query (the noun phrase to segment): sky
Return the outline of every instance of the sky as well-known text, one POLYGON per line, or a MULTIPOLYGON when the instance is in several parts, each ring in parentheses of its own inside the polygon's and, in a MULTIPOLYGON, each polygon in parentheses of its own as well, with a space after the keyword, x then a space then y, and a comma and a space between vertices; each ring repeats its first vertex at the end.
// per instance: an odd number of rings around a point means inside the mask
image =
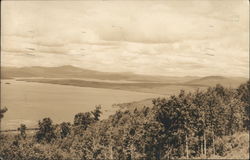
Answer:
POLYGON ((249 0, 143 0, 118 1, 114 0, 98 1, 85 1, 2 1, 1 18, 1 65, 18 67, 29 66, 54 66, 71 65, 82 68, 107 72, 131 72, 141 74, 171 76, 208 76, 212 75, 227 76, 234 76, 249 77, 249 0))

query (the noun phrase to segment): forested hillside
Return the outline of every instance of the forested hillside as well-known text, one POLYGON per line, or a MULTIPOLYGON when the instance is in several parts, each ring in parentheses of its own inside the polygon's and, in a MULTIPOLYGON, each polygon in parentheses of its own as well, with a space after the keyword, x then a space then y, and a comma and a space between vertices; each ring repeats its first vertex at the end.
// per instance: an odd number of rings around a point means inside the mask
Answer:
POLYGON ((73 124, 65 122, 61 124, 54 124, 50 118, 45 118, 39 122, 37 131, 33 134, 28 134, 24 124, 19 127, 20 134, 16 135, 8 134, 1 134, 0 157, 6 160, 19 159, 33 160, 34 159, 40 160, 48 159, 59 160, 63 159, 67 160, 80 159, 97 159, 101 160, 108 159, 154 159, 158 160, 163 159, 171 159, 227 157, 236 149, 241 148, 245 154, 239 153, 235 158, 248 158, 248 146, 241 142, 249 138, 246 133, 249 129, 249 99, 250 81, 235 89, 226 88, 220 85, 216 85, 216 87, 210 87, 206 90, 198 90, 191 93, 186 93, 183 89, 179 94, 166 98, 157 98, 152 101, 153 107, 143 107, 139 109, 119 111, 105 120, 99 120, 101 113, 101 109, 99 105, 92 112, 80 113, 75 115, 73 124), (244 135, 242 140, 239 135, 244 135))

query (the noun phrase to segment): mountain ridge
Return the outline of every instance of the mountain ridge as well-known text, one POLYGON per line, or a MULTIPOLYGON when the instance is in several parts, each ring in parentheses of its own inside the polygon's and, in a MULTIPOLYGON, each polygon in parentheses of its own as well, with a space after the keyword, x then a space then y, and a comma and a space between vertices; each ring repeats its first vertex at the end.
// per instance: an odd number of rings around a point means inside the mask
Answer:
MULTIPOLYGON (((178 83, 183 77, 166 76, 154 75, 148 75, 138 74, 130 72, 103 72, 99 71, 80 68, 68 65, 64 65, 66 66, 50 67, 33 66, 31 67, 1 67, 1 77, 4 78, 8 78, 29 77, 34 77, 55 78, 89 78, 107 80, 120 80, 139 81, 161 82, 170 81, 175 82, 177 79, 178 83)), ((190 80, 194 79, 194 77, 185 77, 185 80, 190 80)))
POLYGON ((247 78, 241 77, 235 77, 215 76, 217 75, 201 77, 195 76, 185 76, 181 77, 171 76, 149 75, 138 74, 130 72, 104 72, 76 67, 71 65, 63 65, 65 66, 49 67, 38 66, 24 67, 1 67, 1 79, 12 78, 30 78, 28 77, 37 78, 65 78, 69 79, 71 78, 94 79, 104 80, 127 81, 150 82, 166 83, 170 83, 179 84, 177 83, 195 84, 213 86, 219 83, 223 84, 226 86, 230 86, 235 87, 244 82, 247 81, 247 78))

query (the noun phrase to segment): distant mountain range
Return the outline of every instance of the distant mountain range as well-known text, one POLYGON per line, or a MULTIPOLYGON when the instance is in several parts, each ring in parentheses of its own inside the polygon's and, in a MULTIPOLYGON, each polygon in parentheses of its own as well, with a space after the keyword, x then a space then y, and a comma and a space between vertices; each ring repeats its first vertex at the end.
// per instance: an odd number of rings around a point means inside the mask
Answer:
POLYGON ((181 84, 190 85, 213 86, 219 83, 225 86, 230 87, 236 87, 242 83, 246 82, 248 78, 238 77, 229 77, 217 76, 199 77, 191 76, 179 77, 175 77, 148 75, 144 75, 124 72, 118 73, 107 72, 103 72, 78 68, 73 66, 67 65, 68 66, 52 67, 42 67, 38 66, 30 67, 23 67, 19 68, 15 67, 1 67, 1 79, 16 78, 59 78, 72 79, 76 78, 81 79, 92 81, 93 79, 98 80, 106 80, 122 82, 126 81, 135 82, 164 83, 181 84))
POLYGON ((247 81, 247 78, 239 77, 231 77, 215 76, 208 76, 206 77, 205 77, 189 81, 188 83, 191 84, 196 84, 205 85, 214 86, 219 83, 220 84, 221 84, 228 87, 234 87, 232 88, 236 87, 241 84, 247 81))
POLYGON ((20 77, 24 78, 28 77, 51 78, 74 78, 95 79, 104 80, 125 81, 133 81, 154 82, 179 82, 196 79, 198 77, 176 77, 156 76, 144 75, 136 74, 128 72, 112 73, 114 72, 103 72, 92 70, 84 69, 68 65, 64 66, 56 67, 42 67, 38 66, 30 67, 23 67, 19 68, 13 67, 2 67, 1 70, 1 77, 2 79, 11 78, 16 78, 20 77))

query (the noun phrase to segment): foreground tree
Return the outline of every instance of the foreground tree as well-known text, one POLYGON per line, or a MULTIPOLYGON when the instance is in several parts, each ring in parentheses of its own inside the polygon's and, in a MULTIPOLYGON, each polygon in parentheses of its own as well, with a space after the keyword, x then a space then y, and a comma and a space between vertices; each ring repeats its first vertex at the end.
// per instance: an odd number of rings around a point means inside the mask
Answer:
POLYGON ((20 137, 24 139, 26 139, 26 130, 27 128, 25 124, 21 124, 19 128, 18 129, 20 132, 20 137))
POLYGON ((60 124, 60 134, 62 139, 68 136, 71 132, 70 123, 69 123, 64 122, 60 124))
POLYGON ((94 120, 97 121, 98 121, 102 113, 101 110, 101 106, 100 105, 96 106, 96 107, 94 111, 91 111, 92 115, 94 116, 94 120))
POLYGON ((1 109, 1 106, 0 109, 0 132, 1 130, 1 120, 4 116, 4 113, 7 112, 8 109, 5 107, 1 109))
POLYGON ((1 109, 0 110, 0 118, 1 120, 4 116, 4 113, 7 112, 8 109, 5 107, 1 109))
POLYGON ((0 145, 0 154, 9 155, 15 155, 8 159, 37 159, 37 155, 41 155, 43 159, 94 159, 98 160, 107 159, 124 159, 128 160, 139 159, 150 159, 154 160, 167 159, 185 159, 208 158, 213 154, 217 154, 217 156, 224 156, 231 151, 234 147, 247 149, 248 147, 245 143, 248 139, 247 132, 245 138, 238 135, 241 131, 245 131, 243 125, 247 112, 245 108, 249 106, 248 102, 249 92, 247 85, 245 84, 237 89, 227 89, 220 85, 203 90, 190 93, 182 91, 177 95, 172 96, 168 98, 158 98, 153 100, 154 107, 150 108, 148 107, 133 109, 129 109, 124 111, 120 110, 108 118, 101 121, 99 120, 101 112, 98 107, 94 110, 89 112, 76 114, 74 121, 74 125, 63 123, 59 125, 52 125, 51 119, 45 119, 39 123, 39 130, 36 137, 46 142, 47 137, 52 137, 54 128, 56 129, 57 140, 49 145, 33 145, 37 142, 28 141, 24 141, 20 139, 16 139, 15 143, 11 144, 0 145), (75 129, 81 134, 70 134, 70 130, 75 129))
POLYGON ((76 114, 74 118, 74 132, 75 134, 79 134, 80 132, 85 130, 92 124, 100 120, 99 119, 99 118, 102 112, 101 111, 101 106, 96 106, 95 110, 90 112, 80 113, 76 114))
POLYGON ((52 124, 52 120, 49 118, 45 118, 41 121, 39 121, 39 129, 35 136, 38 143, 39 142, 43 141, 50 142, 54 139, 56 138, 55 131, 55 130, 52 124))
POLYGON ((238 98, 242 101, 243 105, 244 114, 243 117, 243 122, 244 128, 248 129, 249 131, 250 129, 250 118, 249 120, 250 114, 250 80, 248 80, 248 82, 239 86, 238 90, 237 88, 238 98))

